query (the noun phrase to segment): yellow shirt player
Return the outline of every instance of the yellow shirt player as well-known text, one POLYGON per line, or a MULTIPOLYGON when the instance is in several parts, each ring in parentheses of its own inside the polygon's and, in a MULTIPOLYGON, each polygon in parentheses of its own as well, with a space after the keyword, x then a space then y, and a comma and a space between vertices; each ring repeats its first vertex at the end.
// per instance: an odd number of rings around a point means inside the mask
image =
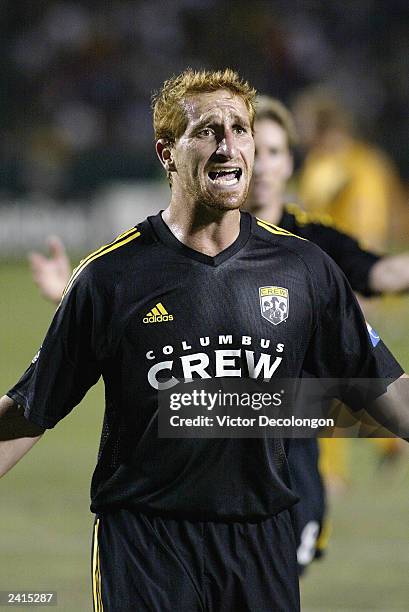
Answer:
POLYGON ((384 251, 391 237, 391 223, 401 196, 399 181, 392 165, 385 155, 374 147, 353 137, 350 118, 326 92, 316 90, 302 95, 296 103, 295 109, 302 141, 309 150, 299 176, 299 195, 308 212, 330 214, 339 228, 359 240, 363 247, 384 251))

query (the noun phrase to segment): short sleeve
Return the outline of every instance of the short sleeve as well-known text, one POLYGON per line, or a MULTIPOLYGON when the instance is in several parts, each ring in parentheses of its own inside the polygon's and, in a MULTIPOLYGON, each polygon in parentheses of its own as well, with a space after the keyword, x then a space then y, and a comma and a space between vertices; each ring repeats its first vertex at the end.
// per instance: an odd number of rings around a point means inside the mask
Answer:
POLYGON ((330 258, 322 252, 322 257, 317 259, 317 264, 312 272, 313 281, 315 288, 317 308, 317 323, 308 349, 305 363, 307 371, 314 376, 325 378, 349 379, 360 378, 396 379, 403 374, 402 368, 376 333, 366 322, 350 285, 342 272, 330 258))
POLYGON ((101 365, 104 352, 102 323, 103 319, 103 302, 85 272, 77 280, 63 300, 57 310, 41 347, 31 364, 17 383, 6 395, 25 408, 24 414, 27 419, 44 428, 51 428, 64 417, 79 403, 86 393, 98 380, 101 374, 101 365))
POLYGON ((353 290, 365 296, 375 295, 375 293, 371 288, 369 282, 370 271, 374 264, 381 258, 374 253, 365 250, 361 248, 357 240, 346 234, 332 227, 314 223, 308 224, 308 233, 307 237, 323 249, 329 255, 330 255, 346 276, 353 290))

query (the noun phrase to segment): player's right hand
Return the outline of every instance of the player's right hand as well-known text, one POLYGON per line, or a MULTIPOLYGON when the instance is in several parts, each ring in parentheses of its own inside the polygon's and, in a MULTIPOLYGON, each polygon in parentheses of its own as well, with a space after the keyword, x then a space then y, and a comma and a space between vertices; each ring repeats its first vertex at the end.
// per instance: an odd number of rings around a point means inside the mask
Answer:
POLYGON ((29 254, 29 259, 33 280, 39 288, 42 295, 46 298, 58 304, 60 301, 65 287, 71 275, 71 265, 63 243, 57 236, 51 236, 47 240, 50 256, 47 257, 37 252, 33 252, 29 254))

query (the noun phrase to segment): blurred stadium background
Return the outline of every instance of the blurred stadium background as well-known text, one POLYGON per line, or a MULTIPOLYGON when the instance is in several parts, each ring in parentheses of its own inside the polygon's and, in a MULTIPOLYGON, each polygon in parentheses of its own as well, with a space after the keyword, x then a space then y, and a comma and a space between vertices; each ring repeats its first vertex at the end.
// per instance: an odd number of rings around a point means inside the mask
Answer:
MULTIPOLYGON (((2 54, 0 112, 0 168, 1 390, 10 387, 36 353, 54 309, 41 299, 31 281, 26 261, 27 251, 42 246, 47 235, 57 233, 66 241, 74 260, 164 205, 169 193, 155 158, 149 105, 151 92, 168 76, 187 67, 234 67, 261 91, 290 103, 295 95, 311 84, 323 83, 331 87, 354 116, 361 135, 386 151, 398 169, 406 194, 404 214, 408 214, 409 149, 407 145, 408 123, 408 6, 403 0, 320 1, 316 0, 257 2, 204 0, 79 2, 45 0, 0 2, 0 44, 2 54)), ((87 511, 89 483, 95 460, 102 419, 103 391, 99 384, 76 410, 52 432, 1 482, 0 537, 2 543, 0 589, 57 589, 60 610, 91 610, 89 558, 92 517, 87 511)), ((327 558, 313 566, 302 582, 303 608, 309 612, 382 610, 386 612, 409 610, 408 456, 381 470, 372 446, 356 439, 352 445, 350 491, 333 502, 333 534, 327 558)), ((408 372, 409 368, 408 324, 409 297, 383 298, 371 320, 408 372)), ((390 243, 391 249, 409 248, 408 236, 401 234, 399 244, 390 243)))

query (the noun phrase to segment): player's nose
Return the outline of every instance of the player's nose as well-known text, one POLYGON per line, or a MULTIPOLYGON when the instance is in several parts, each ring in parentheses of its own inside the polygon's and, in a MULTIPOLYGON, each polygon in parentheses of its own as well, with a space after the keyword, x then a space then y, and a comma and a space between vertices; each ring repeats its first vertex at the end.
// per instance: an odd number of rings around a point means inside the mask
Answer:
POLYGON ((229 159, 233 159, 237 154, 237 149, 234 137, 230 131, 225 131, 223 138, 219 141, 218 146, 216 153, 229 159))

